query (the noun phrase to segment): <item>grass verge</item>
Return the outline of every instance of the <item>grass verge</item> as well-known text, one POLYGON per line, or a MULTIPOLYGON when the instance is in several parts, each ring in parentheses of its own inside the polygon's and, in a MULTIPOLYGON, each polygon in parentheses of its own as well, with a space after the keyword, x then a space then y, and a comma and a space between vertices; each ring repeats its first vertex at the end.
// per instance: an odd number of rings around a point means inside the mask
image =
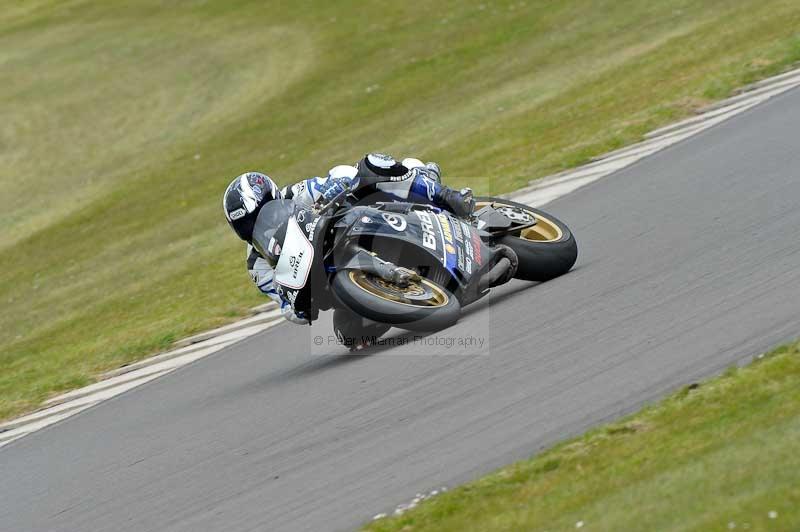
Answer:
POLYGON ((646 131, 690 114, 696 107, 729 93, 733 87, 783 70, 800 59, 800 3, 781 0, 674 0, 544 1, 337 2, 187 1, 165 5, 161 1, 11 0, 0 13, 0 96, 3 105, 0 153, 0 420, 34 408, 46 397, 91 382, 101 372, 148 355, 176 338, 229 321, 261 301, 245 274, 242 246, 227 229, 219 205, 221 191, 233 176, 247 169, 263 169, 284 183, 324 172, 333 164, 353 161, 370 149, 440 161, 449 182, 475 188, 478 193, 502 193, 636 140, 646 131))
POLYGON ((744 368, 734 368, 700 385, 685 388, 657 404, 613 424, 595 429, 581 437, 561 444, 529 460, 511 465, 476 481, 425 501, 402 515, 373 522, 364 529, 376 532, 409 531, 593 530, 648 531, 769 530, 800 531, 800 342, 778 349, 744 368))

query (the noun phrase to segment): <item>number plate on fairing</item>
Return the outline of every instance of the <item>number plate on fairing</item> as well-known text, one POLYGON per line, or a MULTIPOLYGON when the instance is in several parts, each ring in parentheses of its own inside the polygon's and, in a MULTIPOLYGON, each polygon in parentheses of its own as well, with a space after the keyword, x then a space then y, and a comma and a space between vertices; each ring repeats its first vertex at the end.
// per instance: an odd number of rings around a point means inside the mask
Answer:
POLYGON ((297 289, 303 288, 307 281, 313 261, 314 253, 312 245, 293 216, 289 221, 279 261, 275 270, 275 282, 288 288, 297 289))

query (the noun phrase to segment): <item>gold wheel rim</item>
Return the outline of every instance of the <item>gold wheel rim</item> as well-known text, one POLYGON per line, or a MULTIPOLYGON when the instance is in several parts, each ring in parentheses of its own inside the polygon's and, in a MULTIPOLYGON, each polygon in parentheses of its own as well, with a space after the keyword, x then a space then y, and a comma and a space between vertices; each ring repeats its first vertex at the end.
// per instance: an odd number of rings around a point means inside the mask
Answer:
POLYGON ((426 279, 422 279, 418 282, 411 282, 407 288, 400 287, 378 277, 359 270, 349 270, 348 274, 351 281, 361 289, 372 295, 391 302, 417 308, 437 308, 446 306, 449 301, 449 296, 440 287, 426 279), (413 299, 423 297, 427 294, 430 296, 424 299, 413 299))
MULTIPOLYGON (((563 236, 563 232, 557 224, 546 216, 532 211, 525 211, 536 219, 536 223, 534 226, 524 229, 519 233, 521 239, 539 242, 554 242, 560 240, 563 236)), ((494 205, 498 205, 520 210, 524 210, 498 201, 490 202, 485 201, 476 203, 476 211, 485 206, 494 205)))

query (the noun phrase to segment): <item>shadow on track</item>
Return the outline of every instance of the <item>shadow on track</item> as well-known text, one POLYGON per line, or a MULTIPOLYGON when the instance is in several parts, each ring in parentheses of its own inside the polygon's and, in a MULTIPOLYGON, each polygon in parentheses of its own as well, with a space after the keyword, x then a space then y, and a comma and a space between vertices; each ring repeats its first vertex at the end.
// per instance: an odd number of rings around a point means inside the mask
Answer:
MULTIPOLYGON (((384 342, 355 352, 347 352, 344 347, 329 349, 327 353, 314 354, 309 361, 308 352, 298 353, 298 358, 304 360, 296 366, 257 377, 232 394, 247 393, 260 393, 269 387, 295 384, 299 380, 377 356, 392 356, 391 351, 402 345, 408 345, 417 340, 441 333, 443 331, 414 332, 397 329, 391 329, 395 333, 384 336, 384 342)), ((505 285, 494 288, 490 294, 483 299, 463 309, 460 322, 493 306, 520 297, 530 297, 529 290, 544 283, 523 281, 514 281, 505 285)), ((406 356, 408 353, 397 353, 396 356, 406 356)))

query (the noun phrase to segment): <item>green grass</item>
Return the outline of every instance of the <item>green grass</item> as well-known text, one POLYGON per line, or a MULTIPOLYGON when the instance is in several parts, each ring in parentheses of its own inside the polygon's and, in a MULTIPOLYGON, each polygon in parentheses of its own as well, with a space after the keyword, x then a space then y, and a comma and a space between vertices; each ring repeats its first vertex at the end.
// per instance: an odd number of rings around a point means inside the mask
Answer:
POLYGON ((800 3, 775 0, 556 1, 324 2, 199 1, 155 2, 7 0, 0 14, 0 255, 0 420, 33 408, 48 396, 92 381, 101 372, 163 348, 171 340, 230 320, 261 301, 244 272, 243 247, 225 227, 219 196, 232 177, 248 169, 263 169, 284 183, 326 171, 332 164, 353 161, 368 150, 384 150, 439 161, 452 184, 473 186, 478 192, 501 193, 638 139, 645 131, 679 118, 742 83, 780 71, 800 59, 800 3))
POLYGON ((656 531, 765 530, 785 531, 800 530, 800 364, 800 343, 779 349, 744 369, 734 369, 697 387, 686 388, 663 401, 621 421, 594 430, 583 436, 559 445, 531 459, 504 468, 481 479, 428 500, 403 515, 376 521, 365 527, 374 532, 406 531, 469 531, 574 530, 580 521, 582 530, 611 531, 656 531))

